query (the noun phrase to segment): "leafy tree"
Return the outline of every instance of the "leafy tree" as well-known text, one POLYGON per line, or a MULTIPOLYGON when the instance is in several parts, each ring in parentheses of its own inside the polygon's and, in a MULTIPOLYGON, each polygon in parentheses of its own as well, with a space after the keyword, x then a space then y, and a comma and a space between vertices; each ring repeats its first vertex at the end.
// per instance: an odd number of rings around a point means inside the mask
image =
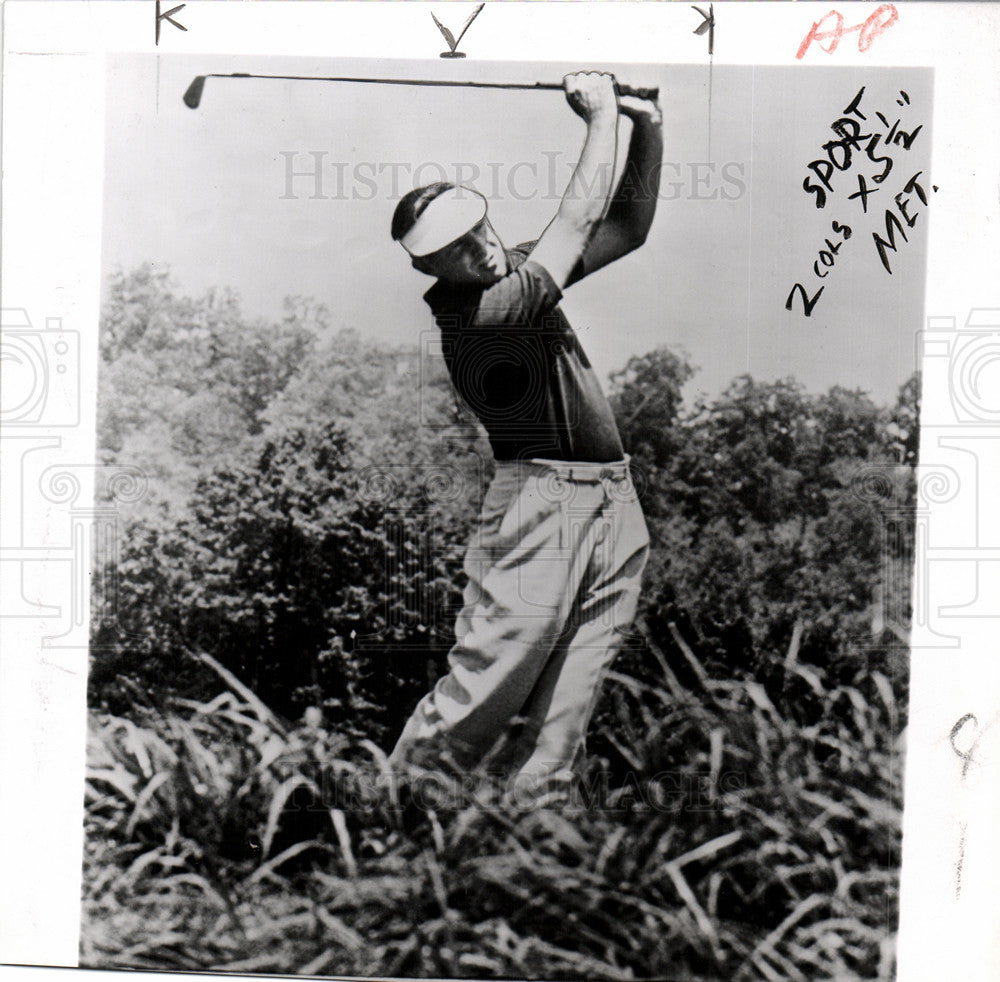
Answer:
POLYGON ((743 376, 714 402, 700 401, 688 413, 679 410, 678 386, 687 376, 682 365, 657 354, 618 376, 614 401, 646 488, 644 505, 655 541, 644 603, 649 626, 660 644, 671 644, 667 625, 672 622, 718 672, 749 671, 765 676, 775 658, 784 658, 794 643, 794 656, 840 667, 847 675, 859 670, 858 649, 873 632, 873 602, 884 579, 886 563, 884 531, 889 513, 905 513, 912 499, 906 485, 913 458, 899 445, 904 424, 886 428, 889 417, 904 418, 906 434, 915 431, 914 385, 910 382, 893 412, 880 411, 863 393, 835 387, 822 396, 810 396, 790 378, 765 385, 743 376))
MULTIPOLYGON (((182 678, 196 695, 200 684, 189 655, 201 649, 209 652, 282 713, 297 716, 309 705, 324 705, 345 730, 377 735, 403 717, 403 704, 427 683, 428 659, 441 658, 450 644, 450 618, 459 600, 454 584, 461 551, 456 534, 421 519, 418 497, 429 493, 426 487, 399 489, 407 501, 364 490, 353 470, 346 436, 336 423, 305 429, 292 428, 261 440, 255 458, 207 473, 196 485, 188 515, 154 530, 148 520, 131 526, 118 567, 119 618, 107 618, 95 635, 95 650, 106 651, 92 677, 92 696, 109 701, 109 675, 130 677, 141 686, 175 688, 182 678)), ((128 696, 129 685, 110 694, 119 703, 128 696)))
POLYGON ((328 326, 327 313, 294 297, 286 301, 286 315, 278 325, 245 319, 236 293, 214 288, 197 300, 176 295, 168 273, 148 266, 112 276, 101 320, 98 425, 99 454, 105 463, 137 467, 149 477, 155 490, 149 503, 164 502, 175 510, 182 506, 208 459, 215 461, 240 451, 248 438, 262 432, 264 409, 296 373, 328 326))
POLYGON ((682 403, 682 388, 695 372, 685 357, 666 347, 660 347, 644 355, 632 357, 623 369, 611 375, 609 396, 623 441, 633 457, 648 467, 662 468, 679 448, 677 423, 682 403))

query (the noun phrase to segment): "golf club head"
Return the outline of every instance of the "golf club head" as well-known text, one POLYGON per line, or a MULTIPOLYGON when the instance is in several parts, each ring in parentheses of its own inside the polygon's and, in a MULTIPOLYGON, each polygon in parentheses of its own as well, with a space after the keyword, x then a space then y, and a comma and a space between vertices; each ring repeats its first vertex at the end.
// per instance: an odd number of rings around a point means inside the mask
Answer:
POLYGON ((206 79, 206 76, 196 76, 186 91, 183 96, 183 101, 190 109, 197 109, 200 103, 206 79))

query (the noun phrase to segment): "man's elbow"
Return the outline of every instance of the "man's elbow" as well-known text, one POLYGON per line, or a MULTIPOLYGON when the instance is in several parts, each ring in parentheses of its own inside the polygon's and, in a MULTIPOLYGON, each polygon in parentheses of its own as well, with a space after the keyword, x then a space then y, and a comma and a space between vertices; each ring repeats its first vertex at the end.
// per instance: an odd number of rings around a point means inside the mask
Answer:
POLYGON ((646 241, 646 233, 631 233, 616 237, 608 250, 603 264, 620 259, 639 249, 646 241))
POLYGON ((647 228, 631 229, 625 240, 623 254, 628 254, 642 247, 647 241, 649 229, 647 228))

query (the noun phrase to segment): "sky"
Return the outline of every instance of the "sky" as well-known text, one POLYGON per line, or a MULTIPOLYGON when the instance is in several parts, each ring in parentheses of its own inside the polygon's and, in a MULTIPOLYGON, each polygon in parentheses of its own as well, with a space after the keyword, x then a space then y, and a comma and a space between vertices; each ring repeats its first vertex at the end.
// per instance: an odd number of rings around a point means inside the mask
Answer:
MULTIPOLYGON (((923 317, 926 246, 931 208, 904 187, 915 173, 924 195, 933 196, 929 174, 932 73, 926 69, 531 64, 514 62, 325 60, 220 55, 122 55, 109 58, 102 264, 105 275, 149 262, 170 271, 181 293, 194 296, 219 285, 237 290, 249 317, 278 318, 286 295, 310 296, 330 307, 333 323, 382 340, 418 343, 435 331, 422 295, 432 280, 414 271, 387 231, 395 204, 414 184, 456 178, 487 195, 492 223, 508 247, 537 236, 553 216, 586 132, 560 92, 209 78, 199 110, 190 110, 180 99, 195 74, 234 72, 547 82, 579 68, 609 70, 628 83, 660 86, 665 138, 664 167, 656 219, 644 247, 568 289, 562 305, 601 377, 661 344, 683 349, 698 369, 692 388, 713 395, 743 372, 763 381, 792 376, 814 393, 841 384, 888 403, 916 366, 915 336, 923 317), (814 160, 829 160, 830 127, 862 88, 859 135, 921 129, 908 149, 879 142, 870 160, 864 146, 832 149, 836 163, 823 209, 802 183, 808 177, 819 186, 814 160), (885 236, 886 207, 898 216, 915 220, 887 255, 892 275, 883 268, 872 232, 885 236), (786 311, 786 299, 797 281, 810 299, 824 287, 807 318, 800 293, 786 311), (893 163, 882 184, 874 184, 886 154, 893 163), (851 200, 862 177, 874 193, 851 200)), ((627 123, 622 123, 619 164, 627 144, 627 123)))

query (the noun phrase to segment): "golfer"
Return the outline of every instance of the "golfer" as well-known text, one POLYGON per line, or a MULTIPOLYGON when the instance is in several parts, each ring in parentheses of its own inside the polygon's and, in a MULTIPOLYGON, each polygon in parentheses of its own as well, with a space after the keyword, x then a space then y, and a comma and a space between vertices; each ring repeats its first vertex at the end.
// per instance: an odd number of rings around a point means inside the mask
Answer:
POLYGON ((469 188, 441 182, 409 192, 398 204, 390 229, 417 269, 438 279, 425 296, 439 328, 452 385, 487 430, 496 465, 464 563, 468 580, 447 673, 416 707, 389 759, 394 770, 435 766, 445 758, 463 768, 499 772, 519 801, 557 803, 568 796, 603 677, 634 619, 649 539, 612 411, 583 349, 559 306, 564 289, 643 244, 655 213, 662 153, 661 114, 654 100, 619 94, 612 75, 581 71, 564 77, 565 99, 587 126, 582 152, 556 214, 537 240, 507 250, 489 221, 486 199, 469 188), (632 121, 628 156, 617 191, 612 190, 619 116, 632 121))

